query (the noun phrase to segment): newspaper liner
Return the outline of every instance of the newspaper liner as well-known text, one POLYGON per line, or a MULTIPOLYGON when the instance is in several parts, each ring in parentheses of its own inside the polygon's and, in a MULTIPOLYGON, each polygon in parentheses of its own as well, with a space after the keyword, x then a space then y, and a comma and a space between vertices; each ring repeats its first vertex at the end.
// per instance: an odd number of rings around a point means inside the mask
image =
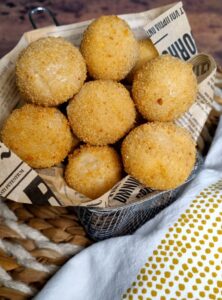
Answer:
MULTIPOLYGON (((188 129, 196 142, 199 137, 213 105, 214 81, 216 69, 216 64, 211 56, 204 54, 197 55, 197 50, 186 15, 184 11, 182 1, 174 4, 143 12, 134 14, 123 15, 119 16, 127 21, 138 39, 144 38, 148 36, 150 38, 160 54, 168 53, 184 60, 190 60, 194 67, 194 71, 198 79, 198 94, 196 103, 181 118, 176 121, 177 124, 188 129)), ((39 204, 44 203, 48 203, 54 206, 72 206, 109 207, 119 207, 157 194, 159 191, 153 191, 143 186, 131 176, 127 176, 120 181, 114 188, 102 196, 95 200, 90 200, 76 191, 68 187, 63 178, 63 166, 59 165, 48 169, 34 170, 21 160, 0 141, 0 196, 17 202, 39 204)), ((15 64, 19 54, 29 43, 45 36, 60 36, 69 40, 77 46, 79 46, 83 32, 88 25, 92 20, 84 22, 57 27, 52 26, 28 32, 24 34, 15 48, 0 60, 0 128, 5 120, 14 108, 22 103, 15 85, 15 64)), ((203 138, 200 142, 204 143, 203 138)))

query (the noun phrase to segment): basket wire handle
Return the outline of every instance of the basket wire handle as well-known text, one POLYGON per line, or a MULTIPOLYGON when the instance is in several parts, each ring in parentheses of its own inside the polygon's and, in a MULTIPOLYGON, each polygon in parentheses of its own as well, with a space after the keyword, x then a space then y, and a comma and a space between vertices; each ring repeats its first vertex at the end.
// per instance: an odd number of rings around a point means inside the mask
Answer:
POLYGON ((28 13, 29 19, 34 29, 37 29, 38 28, 33 18, 36 14, 38 14, 43 13, 43 14, 47 13, 51 18, 56 26, 59 26, 59 23, 55 16, 50 9, 43 7, 37 7, 33 9, 31 9, 28 13))

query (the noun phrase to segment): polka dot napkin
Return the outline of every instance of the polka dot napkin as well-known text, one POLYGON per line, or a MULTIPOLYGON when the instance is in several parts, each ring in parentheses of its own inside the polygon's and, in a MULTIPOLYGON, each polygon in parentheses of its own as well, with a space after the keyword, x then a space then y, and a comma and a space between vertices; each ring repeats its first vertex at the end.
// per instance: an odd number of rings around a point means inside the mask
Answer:
POLYGON ((206 188, 194 199, 189 207, 168 230, 164 237, 156 248, 148 258, 146 263, 141 269, 135 280, 124 294, 122 298, 131 300, 135 299, 142 300, 151 300, 155 298, 163 300, 170 299, 222 299, 222 180, 206 188))

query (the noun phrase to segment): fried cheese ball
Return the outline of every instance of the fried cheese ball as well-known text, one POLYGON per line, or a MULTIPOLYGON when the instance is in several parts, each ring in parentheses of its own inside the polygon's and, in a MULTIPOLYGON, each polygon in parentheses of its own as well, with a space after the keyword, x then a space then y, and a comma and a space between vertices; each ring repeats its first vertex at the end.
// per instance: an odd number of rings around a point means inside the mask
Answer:
POLYGON ((50 37, 42 38, 30 44, 21 54, 16 65, 16 80, 18 88, 22 97, 28 102, 43 106, 55 106, 65 102, 80 90, 86 78, 86 67, 85 62, 79 50, 69 42, 62 38, 50 37))
POLYGON ((75 150, 73 154, 69 156, 69 160, 65 172, 65 179, 68 185, 72 188, 90 198, 95 199, 102 195, 115 185, 121 179, 122 171, 122 167, 121 162, 119 156, 116 151, 112 148, 108 146, 90 146, 86 145, 76 150, 75 150))
POLYGON ((6 146, 14 152, 23 160, 33 168, 45 168, 50 167, 63 161, 64 159, 72 149, 79 141, 73 136, 66 117, 56 108, 42 107, 29 104, 25 104, 22 108, 14 110, 10 116, 9 116, 4 125, 1 133, 2 139, 6 146))
POLYGON ((122 84, 109 80, 94 80, 96 81, 86 82, 80 91, 70 102, 67 108, 68 117, 73 131, 78 138, 83 141, 92 145, 102 145, 113 144, 123 137, 133 126, 135 121, 136 113, 134 104, 127 89, 122 84))
POLYGON ((124 78, 128 74, 135 64, 138 58, 139 52, 138 44, 128 24, 123 20, 116 16, 110 15, 112 16, 101 16, 90 24, 84 33, 80 48, 83 56, 85 58, 89 74, 96 79, 109 79, 118 81, 124 78))
POLYGON ((151 40, 149 39, 143 39, 138 41, 139 49, 139 56, 138 60, 136 64, 128 75, 127 78, 128 81, 131 82, 133 81, 133 78, 137 70, 139 70, 145 63, 158 56, 159 55, 151 40))
POLYGON ((195 75, 193 72, 191 64, 169 55, 162 55, 148 62, 140 69, 136 73, 134 77, 132 90, 133 98, 139 111, 147 120, 154 121, 171 121, 176 119, 189 109, 196 99, 197 91, 197 80, 195 75))
POLYGON ((123 141, 121 150, 122 154, 124 168, 126 172, 148 187, 157 190, 167 190, 176 188, 186 180, 190 174, 194 166, 195 162, 196 152, 195 145, 188 131, 169 122, 156 122, 143 124, 131 131, 127 137, 123 141))

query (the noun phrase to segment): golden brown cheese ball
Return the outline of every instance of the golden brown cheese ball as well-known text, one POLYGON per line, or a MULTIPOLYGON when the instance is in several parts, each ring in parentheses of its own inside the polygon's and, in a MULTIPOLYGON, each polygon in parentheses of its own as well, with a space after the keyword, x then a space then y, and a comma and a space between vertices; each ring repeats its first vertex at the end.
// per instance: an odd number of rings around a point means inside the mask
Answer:
POLYGON ((2 130, 2 140, 8 148, 14 152, 23 160, 33 168, 45 168, 50 167, 63 161, 70 151, 73 146, 77 145, 78 141, 72 134, 67 120, 63 114, 58 109, 54 108, 43 107, 27 104, 19 109, 14 110, 5 123, 2 130))
POLYGON ((139 52, 138 44, 128 24, 123 20, 116 16, 102 16, 91 23, 84 33, 80 49, 86 61, 89 74, 96 79, 110 79, 118 81, 122 79, 128 74, 135 64, 138 58, 139 52))
POLYGON ((85 62, 79 50, 69 42, 62 38, 48 37, 46 38, 42 38, 30 44, 21 54, 17 62, 16 69, 16 77, 17 85, 22 96, 27 101, 38 105, 47 106, 56 106, 66 101, 79 91, 86 78, 86 67, 85 62))
POLYGON ((74 151, 73 155, 69 155, 69 161, 65 171, 65 178, 68 185, 77 191, 92 199, 97 198, 102 195, 115 185, 121 179, 122 171, 122 167, 120 159, 117 153, 113 148, 106 146, 98 147, 100 146, 91 146, 85 145, 79 149, 74 151))
POLYGON ((167 123, 156 122, 152 123, 147 123, 140 126, 131 131, 128 136, 124 139, 121 150, 125 171, 146 186, 156 190, 167 190, 176 188, 186 180, 190 174, 194 166, 195 162, 196 152, 195 145, 189 133, 185 129, 178 127, 172 123, 166 122, 167 123))
POLYGON ((137 70, 139 70, 145 63, 158 56, 159 55, 151 40, 149 39, 143 39, 138 41, 139 49, 139 56, 138 60, 136 64, 128 75, 126 79, 130 82, 132 82, 134 76, 137 70))
POLYGON ((197 82, 196 77, 192 70, 192 65, 177 58, 167 55, 162 55, 148 62, 140 69, 136 73, 134 77, 132 92, 134 100, 139 111, 147 120, 154 121, 170 121, 176 119, 189 109, 196 99, 197 91, 197 82))
POLYGON ((67 110, 68 117, 73 131, 77 136, 81 140, 92 145, 103 145, 112 144, 116 142, 126 134, 132 127, 135 121, 136 111, 132 100, 127 89, 122 84, 109 80, 94 80, 96 81, 86 82, 80 91, 68 105, 67 110))

